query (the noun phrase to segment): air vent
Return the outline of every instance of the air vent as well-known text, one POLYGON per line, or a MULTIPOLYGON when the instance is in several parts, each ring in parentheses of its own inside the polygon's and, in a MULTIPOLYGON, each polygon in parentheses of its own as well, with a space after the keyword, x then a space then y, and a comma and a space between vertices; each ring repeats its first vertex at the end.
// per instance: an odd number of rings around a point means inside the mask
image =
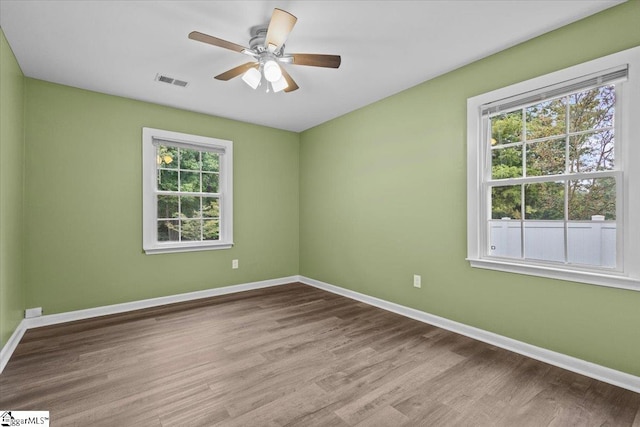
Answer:
POLYGON ((181 80, 176 79, 165 75, 159 74, 157 74, 155 80, 161 82, 174 85, 181 87, 186 87, 188 84, 188 82, 181 80))

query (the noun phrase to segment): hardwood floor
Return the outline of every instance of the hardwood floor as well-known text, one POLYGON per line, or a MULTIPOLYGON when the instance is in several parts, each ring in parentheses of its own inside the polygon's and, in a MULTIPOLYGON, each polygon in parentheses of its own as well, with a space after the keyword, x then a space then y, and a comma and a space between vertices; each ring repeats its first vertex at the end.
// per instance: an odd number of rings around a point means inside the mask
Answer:
POLYGON ((302 284, 293 284, 123 314, 28 330, 0 378, 0 409, 49 410, 52 426, 386 426, 592 426, 640 426, 640 394, 575 374, 474 340, 302 284))

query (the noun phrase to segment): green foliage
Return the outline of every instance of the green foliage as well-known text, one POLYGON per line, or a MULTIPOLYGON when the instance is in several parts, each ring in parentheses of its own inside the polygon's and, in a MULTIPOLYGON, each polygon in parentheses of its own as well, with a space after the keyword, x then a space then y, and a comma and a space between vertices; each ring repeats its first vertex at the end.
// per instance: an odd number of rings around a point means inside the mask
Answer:
POLYGON ((519 146, 500 149, 494 149, 492 152, 492 177, 495 179, 499 179, 519 177, 523 177, 522 156, 522 145, 519 146))
POLYGON ((158 237, 160 241, 186 241, 217 240, 219 236, 219 224, 220 210, 218 197, 199 195, 188 195, 188 193, 219 193, 219 154, 161 145, 157 149, 158 177, 157 185, 159 190, 175 192, 175 195, 158 195, 158 237))
MULTIPOLYGON (((575 93, 558 99, 545 101, 529 107, 496 116, 491 119, 492 151, 492 179, 498 179, 553 175, 614 169, 614 138, 613 123, 615 100, 615 87, 611 85, 575 93), (526 135, 526 147, 522 135, 526 135), (506 144, 513 144, 507 147, 501 147, 506 144)), ((565 181, 497 187, 492 188, 492 219, 506 217, 521 218, 523 211, 526 219, 560 220, 565 218, 564 203, 565 181), (522 190, 525 197, 524 208, 522 204, 522 190)), ((592 215, 605 215, 606 219, 615 219, 615 180, 611 178, 585 180, 570 180, 566 182, 570 220, 590 220, 592 215)))
POLYGON ((506 217, 517 219, 521 219, 521 185, 512 185, 514 186, 492 187, 492 219, 500 219, 506 217))
POLYGON ((550 137, 564 134, 566 130, 566 97, 560 99, 543 102, 527 108, 525 113, 526 115, 526 130, 527 140, 531 140, 550 137))
POLYGON ((522 141, 522 131, 523 127, 522 120, 522 110, 500 115, 492 120, 492 125, 491 129, 492 133, 492 145, 498 144, 499 145, 520 142, 522 141))
POLYGON ((616 188, 615 179, 611 178, 600 178, 595 179, 570 181, 569 216, 569 220, 589 220, 593 214, 604 215, 606 220, 612 220, 616 219, 616 188))
POLYGON ((566 139, 554 139, 527 144, 526 160, 527 168, 527 176, 555 175, 564 173, 565 167, 565 155, 566 139))
POLYGON ((517 177, 522 177, 522 166, 509 166, 506 164, 498 164, 493 167, 492 175, 494 179, 503 179, 517 177))
POLYGON ((525 218, 536 220, 564 220, 564 183, 550 182, 528 184, 525 187, 525 203, 526 207, 525 218))

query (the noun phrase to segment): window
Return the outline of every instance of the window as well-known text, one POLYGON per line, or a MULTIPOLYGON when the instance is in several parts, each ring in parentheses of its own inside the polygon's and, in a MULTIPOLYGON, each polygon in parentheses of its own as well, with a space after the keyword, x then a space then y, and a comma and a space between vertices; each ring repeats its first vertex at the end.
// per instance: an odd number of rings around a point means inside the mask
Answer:
POLYGON ((468 99, 468 259, 472 266, 630 289, 640 290, 640 169, 637 165, 640 151, 640 47, 629 50, 468 99))
POLYGON ((143 248, 147 254, 231 248, 233 244, 232 207, 232 141, 217 139, 143 127, 143 248))

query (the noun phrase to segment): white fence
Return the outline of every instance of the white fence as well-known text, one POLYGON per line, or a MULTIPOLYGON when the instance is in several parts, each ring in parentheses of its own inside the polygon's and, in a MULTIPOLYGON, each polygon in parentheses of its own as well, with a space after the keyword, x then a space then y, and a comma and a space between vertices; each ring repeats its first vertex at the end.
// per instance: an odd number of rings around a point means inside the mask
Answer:
MULTIPOLYGON (((565 262, 564 247, 564 221, 526 221, 503 219, 501 220, 490 220, 490 255, 513 258, 521 258, 521 242, 524 235, 524 255, 525 259, 565 262)), ((610 267, 616 267, 616 226, 615 221, 608 221, 597 220, 593 221, 568 221, 567 244, 568 263, 572 263, 595 266, 610 267)))

